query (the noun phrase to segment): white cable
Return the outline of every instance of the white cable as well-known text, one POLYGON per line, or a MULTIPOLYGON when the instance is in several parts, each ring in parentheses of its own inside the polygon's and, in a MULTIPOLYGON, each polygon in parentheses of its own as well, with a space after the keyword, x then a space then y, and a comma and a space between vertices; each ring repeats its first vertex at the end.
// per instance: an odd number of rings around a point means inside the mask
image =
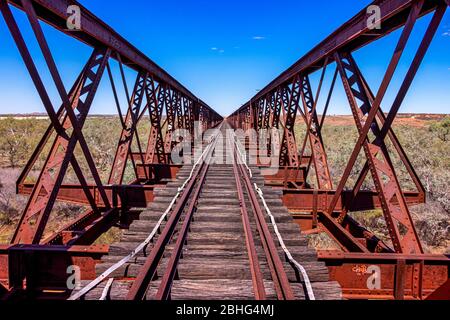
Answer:
POLYGON ((81 290, 74 295, 67 299, 70 301, 74 301, 80 299, 96 287, 105 280, 108 276, 128 262, 135 257, 139 252, 144 251, 153 239, 171 211, 177 200, 188 183, 189 183, 193 176, 197 166, 201 163, 206 154, 208 154, 210 150, 213 145, 212 141, 219 135, 217 134, 210 142, 205 150, 194 165, 187 180, 184 183, 178 190, 177 194, 175 195, 167 209, 161 217, 151 233, 145 241, 143 242, 134 250, 127 256, 109 268, 98 277, 81 290))
MULTIPOLYGON (((316 300, 312 286, 307 272, 303 266, 295 260, 289 250, 286 246, 281 234, 280 233, 276 221, 269 208, 264 197, 264 193, 258 186, 255 182, 254 184, 255 190, 258 194, 262 201, 266 211, 270 218, 271 222, 280 244, 288 259, 297 269, 300 274, 302 275, 307 291, 308 298, 311 300, 316 300)), ((241 159, 244 163, 247 169, 250 173, 250 177, 253 177, 251 169, 248 166, 243 155, 239 149, 237 142, 236 148, 241 157, 241 159)))
POLYGON ((236 148, 238 152, 241 157, 241 159, 243 163, 248 171, 251 179, 252 177, 253 179, 253 173, 252 171, 247 164, 246 158, 244 154, 243 154, 239 148, 239 146, 241 146, 243 147, 239 140, 238 141, 237 137, 233 131, 233 134, 235 138, 236 148))
POLYGON ((100 301, 106 301, 107 297, 108 297, 109 293, 114 281, 114 278, 110 278, 107 283, 105 287, 99 300, 100 301))
POLYGON ((256 183, 254 183, 255 189, 260 197, 266 210, 266 211, 270 218, 275 232, 277 236, 281 246, 287 257, 290 262, 296 266, 297 270, 301 273, 307 290, 308 296, 310 300, 316 300, 309 277, 304 267, 295 260, 286 246, 282 237, 280 233, 274 217, 269 209, 264 197, 263 191, 258 187, 256 183))

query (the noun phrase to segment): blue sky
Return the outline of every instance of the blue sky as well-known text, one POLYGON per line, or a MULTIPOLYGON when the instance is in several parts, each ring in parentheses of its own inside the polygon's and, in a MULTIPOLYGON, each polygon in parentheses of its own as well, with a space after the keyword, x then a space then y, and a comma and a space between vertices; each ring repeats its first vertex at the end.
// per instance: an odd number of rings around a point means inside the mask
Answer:
MULTIPOLYGON (((227 115, 247 101, 269 82, 297 60, 325 37, 371 2, 367 0, 326 1, 286 0, 243 1, 231 0, 224 1, 188 0, 159 1, 147 0, 121 1, 82 0, 81 3, 102 19, 221 114, 227 115)), ((450 15, 448 11, 401 111, 406 112, 450 113, 450 15)), ((6 28, 4 21, 0 17, 0 98, 0 113, 27 113, 44 111, 28 74, 6 28)), ((91 49, 48 27, 44 28, 67 87, 68 89, 89 55, 91 49)), ((397 31, 390 36, 357 52, 355 56, 368 80, 376 92, 399 35, 397 31)), ((387 109, 420 41, 430 17, 419 20, 414 34, 383 107, 387 109)), ((92 110, 93 113, 114 113, 113 99, 105 76, 92 110)), ((350 110, 339 85, 330 112, 334 114, 349 114, 350 110)), ((35 43, 31 41, 30 48, 36 59, 37 64, 43 72, 45 81, 51 82, 35 43)), ((32 39, 28 24, 23 14, 14 9, 19 24, 25 27, 24 34, 27 39, 32 39)), ((48 86, 55 105, 59 104, 54 88, 48 86)), ((318 74, 311 78, 317 80, 318 74)))

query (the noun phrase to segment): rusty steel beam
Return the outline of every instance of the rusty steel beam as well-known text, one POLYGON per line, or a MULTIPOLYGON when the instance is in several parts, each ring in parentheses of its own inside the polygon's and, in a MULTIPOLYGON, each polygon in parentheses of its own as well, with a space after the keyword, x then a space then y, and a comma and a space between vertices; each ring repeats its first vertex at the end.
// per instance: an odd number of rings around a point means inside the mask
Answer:
MULTIPOLYGON (((104 188, 109 202, 117 209, 124 209, 132 207, 139 208, 144 208, 154 200, 154 189, 159 186, 155 185, 125 185, 121 186, 115 185, 104 186, 104 188)), ((85 191, 82 186, 74 184, 70 185, 60 185, 57 201, 65 202, 83 206, 89 206, 90 202, 85 193, 85 191)), ((98 209, 109 209, 103 205, 98 187, 94 185, 87 185, 88 188, 95 202, 98 209)), ((30 195, 32 192, 35 186, 34 184, 25 184, 20 186, 19 193, 23 195, 30 195)))
POLYGON ((162 117, 165 101, 166 103, 166 95, 170 93, 164 85, 157 87, 152 79, 148 79, 146 90, 147 101, 149 101, 149 109, 151 128, 148 142, 145 162, 150 164, 155 163, 165 164, 167 160, 165 153, 163 136, 162 131, 162 117))
POLYGON ((67 281, 71 274, 68 274, 68 267, 73 266, 79 267, 81 280, 92 280, 96 278, 96 273, 95 268, 96 264, 101 262, 101 258, 108 254, 109 246, 103 245, 81 246, 53 246, 31 245, 0 245, 0 282, 7 284, 9 292, 14 292, 15 289, 21 291, 25 280, 27 284, 27 291, 33 294, 38 294, 38 290, 50 289, 64 291, 70 293, 67 287, 67 281))
MULTIPOLYGON (((118 53, 123 63, 130 68, 138 72, 144 70, 155 77, 155 81, 166 83, 185 96, 201 104, 204 108, 208 108, 211 112, 216 113, 209 106, 198 98, 174 78, 110 27, 86 8, 76 1, 72 0, 32 0, 39 18, 43 21, 64 33, 94 48, 103 47, 107 47, 118 53), (78 31, 71 31, 67 30, 67 19, 68 17, 67 8, 72 5, 77 5, 81 10, 81 22, 82 30, 78 31)), ((21 0, 8 0, 8 2, 22 10, 24 9, 21 0)))
POLYGON ((313 97, 311 86, 308 76, 302 76, 301 93, 302 101, 304 108, 304 113, 306 117, 306 121, 307 127, 306 126, 307 134, 302 149, 302 157, 305 153, 305 149, 307 140, 310 140, 311 152, 311 157, 313 160, 316 173, 317 183, 319 189, 332 189, 333 185, 331 177, 326 154, 322 139, 317 111, 317 98, 320 92, 326 68, 326 65, 323 71, 316 98, 313 97))
POLYGON ((42 245, 92 245, 103 233, 107 232, 110 228, 118 223, 120 218, 119 211, 115 209, 110 209, 104 212, 96 212, 92 210, 88 210, 68 223, 58 230, 42 240, 42 245))
POLYGON ((417 300, 434 299, 450 299, 450 292, 438 292, 448 285, 448 281, 450 269, 450 257, 443 255, 428 255, 424 254, 416 255, 395 254, 391 253, 385 254, 346 253, 335 251, 319 251, 318 256, 319 260, 325 262, 330 272, 331 279, 338 282, 343 287, 343 298, 361 300, 372 299, 385 300, 417 300))
POLYGON ((159 184, 159 183, 163 184, 163 181, 166 181, 176 179, 177 174, 182 167, 182 165, 164 164, 137 164, 137 176, 140 181, 149 181, 153 184, 159 184))
MULTIPOLYGON (((132 95, 128 100, 130 101, 126 117, 125 118, 125 126, 122 131, 112 168, 108 182, 110 184, 115 184, 119 185, 123 184, 123 180, 127 164, 131 150, 131 146, 136 133, 138 123, 137 123, 144 97, 145 92, 146 82, 148 77, 147 73, 140 72, 137 76, 132 95)), ((134 161, 133 163, 135 168, 134 161)))
POLYGON ((301 96, 300 91, 301 84, 299 77, 295 77, 291 88, 285 90, 290 92, 288 99, 282 101, 282 108, 284 122, 283 127, 284 131, 281 143, 280 162, 283 165, 287 165, 291 167, 296 167, 300 166, 300 161, 298 154, 298 149, 295 134, 295 127, 299 105, 299 100, 301 96))
MULTIPOLYGON (((448 5, 444 0, 426 1, 393 0, 381 1, 376 0, 372 4, 381 8, 380 30, 373 31, 369 29, 367 9, 363 10, 322 42, 235 112, 228 119, 238 128, 243 128, 252 114, 257 115, 256 130, 276 128, 284 131, 281 149, 281 170, 279 174, 266 179, 285 188, 285 203, 290 210, 304 210, 313 217, 313 226, 320 222, 333 238, 342 240, 341 246, 345 250, 380 252, 393 251, 362 226, 348 216, 349 211, 378 208, 382 209, 395 251, 401 253, 416 254, 424 253, 407 206, 425 201, 425 190, 392 128, 392 124, 431 43, 448 5), (342 79, 359 134, 359 138, 339 184, 334 192, 321 133, 338 76, 342 79), (402 32, 378 92, 373 94, 352 56, 353 52, 401 28, 402 32), (380 108, 417 19, 431 13, 433 16, 394 102, 386 116, 380 108), (301 101, 296 107, 306 126, 306 135, 299 155, 295 154, 293 141, 298 142, 298 137, 292 137, 291 142, 287 139, 292 131, 292 115, 286 107, 297 92, 296 85, 299 80, 301 101), (398 155, 415 185, 418 192, 406 192, 401 189, 398 178, 385 142, 386 137, 390 139, 398 155), (317 114, 317 100, 320 95, 326 70, 329 64, 337 64, 325 105, 324 114, 319 122, 317 114), (367 161, 352 191, 344 190, 361 149, 366 156, 367 161), (308 76, 318 70, 322 70, 316 95, 312 91, 308 76), (374 180, 375 191, 360 190, 369 172, 374 180), (313 191, 307 181, 312 164, 316 170, 317 186, 313 191), (298 166, 299 175, 291 175, 288 169, 297 155, 300 159, 298 166), (308 157, 309 164, 303 165, 308 139, 311 145, 311 153, 308 157), (331 199, 323 197, 325 189, 331 190, 332 197, 327 209, 322 207, 331 199), (375 137, 375 141, 369 141, 368 134, 370 130, 375 137), (372 247, 374 241, 378 243, 376 248, 372 247), (280 181, 284 173, 284 182, 280 181), (305 193, 303 189, 311 191, 305 193)), ((265 142, 259 147, 265 148, 265 142)))
MULTIPOLYGON (((251 101, 257 101, 274 91, 278 87, 291 81, 297 74, 310 74, 322 68, 327 58, 332 57, 335 52, 339 51, 352 52, 377 40, 386 36, 404 25, 409 11, 417 0, 376 0, 371 4, 379 6, 381 13, 381 20, 382 30, 377 30, 377 33, 373 33, 369 28, 367 21, 368 17, 366 7, 362 10, 350 20, 344 24, 284 72, 265 87, 255 96, 248 102, 242 106, 242 109, 247 108, 251 101)), ((419 15, 421 17, 436 10, 440 6, 447 5, 444 0, 431 0, 426 2, 419 15)), ((328 64, 334 63, 332 59, 329 59, 328 64)))
MULTIPOLYGON (((327 212, 330 204, 336 194, 336 190, 292 189, 283 189, 283 203, 293 212, 312 212, 314 207, 313 203, 316 202, 316 210, 324 212, 327 212)), ((356 198, 354 198, 351 191, 346 191, 341 194, 335 209, 336 212, 341 212, 342 210, 357 211, 367 211, 381 209, 382 205, 376 191, 361 191, 356 198)), ((408 205, 416 205, 426 203, 424 198, 419 192, 405 192, 405 198, 408 205)), ((398 204, 395 198, 393 202, 398 204)))
MULTIPOLYGON (((66 201, 91 206, 90 210, 74 221, 67 231, 71 232, 74 225, 79 229, 89 230, 91 240, 94 230, 102 231, 100 227, 109 224, 117 211, 110 209, 126 206, 125 201, 130 205, 145 206, 147 201, 153 197, 148 190, 133 186, 123 187, 123 177, 130 159, 137 178, 139 174, 138 165, 145 166, 152 164, 170 164, 170 153, 177 143, 170 142, 166 150, 162 134, 162 115, 164 104, 168 114, 172 115, 170 132, 180 128, 194 129, 194 121, 202 118, 205 130, 217 125, 223 118, 143 54, 77 2, 68 0, 20 0, 14 1, 0 0, 1 13, 5 21, 50 119, 51 123, 19 178, 17 184, 17 191, 29 193, 30 197, 12 241, 13 244, 40 244, 55 201, 66 201), (120 120, 122 131, 107 186, 103 185, 83 133, 83 128, 105 70, 107 70, 120 120), (70 90, 66 92, 62 79, 43 31, 40 20, 60 31, 92 47, 93 53, 70 90), (11 11, 10 4, 25 12, 62 103, 59 109, 55 109, 49 97, 45 84, 22 35, 21 29, 11 11), (149 111, 152 128, 149 146, 144 155, 139 137, 136 133, 137 127, 145 114, 140 110, 149 111), (121 79, 124 87, 128 108, 127 114, 123 118, 116 84, 109 62, 112 58, 119 63, 121 79), (26 185, 26 179, 55 132, 56 137, 37 181, 34 185, 26 185), (69 31, 66 24, 68 16, 67 10, 70 5, 79 6, 81 13, 81 30, 69 31), (80 146, 95 185, 87 181, 74 153, 76 146, 80 146), (137 72, 136 86, 130 96, 126 81, 124 65, 137 72), (78 187, 62 185, 70 165, 73 169, 80 183, 78 187), (184 107, 185 115, 175 112, 175 104, 166 96, 177 97, 184 107), (138 146, 140 159, 130 156, 133 152, 132 147, 134 143, 138 146), (179 116, 180 127, 173 126, 175 114, 179 116), (121 191, 115 195, 116 189, 121 191)), ((155 182, 149 174, 148 170, 144 170, 145 179, 136 181, 148 183, 155 182)), ((52 239, 61 237, 58 233, 52 239)))
MULTIPOLYGON (((372 128, 376 128, 377 140, 377 144, 369 144, 368 139, 364 139, 364 149, 366 156, 370 162, 369 165, 381 203, 390 234, 395 248, 397 252, 414 253, 421 253, 422 249, 410 214, 402 191, 398 181, 387 150, 383 140, 378 139, 378 135, 379 129, 375 120, 373 121, 378 111, 377 109, 370 109, 370 105, 357 106, 354 93, 357 89, 352 88, 353 84, 348 81, 348 74, 345 73, 343 65, 339 60, 339 68, 343 79, 346 92, 348 94, 356 124, 361 135, 360 137, 367 136, 366 130, 362 127, 361 122, 365 112, 370 111, 369 119, 373 116, 372 120, 367 121, 365 127, 370 129, 370 124, 373 123, 372 128), (397 223, 403 225, 407 232, 403 237, 399 234, 399 227, 397 223), (393 203, 394 197, 398 202, 398 206, 393 203), (388 181, 383 180, 382 175, 388 177, 388 181), (376 157, 382 155, 383 161, 376 157)), ((337 198, 343 190, 347 178, 355 160, 359 153, 356 148, 344 174, 344 178, 339 185, 335 198, 330 206, 328 212, 334 212, 334 205, 337 198)), ((345 218, 345 212, 342 213, 340 219, 345 218)), ((359 92, 359 98, 363 96, 363 92, 359 92)), ((356 79, 355 72, 352 76, 352 79, 356 79)), ((354 192, 355 195, 359 190, 354 192)))
MULTIPOLYGON (((377 94, 373 101, 369 98, 369 94, 365 87, 366 83, 361 78, 361 74, 355 62, 350 53, 342 55, 335 53, 335 58, 360 136, 345 170, 344 175, 338 187, 335 198, 329 208, 328 213, 334 212, 334 207, 340 194, 343 190, 359 153, 363 149, 367 158, 366 171, 370 170, 373 180, 381 201, 384 215, 394 248, 396 252, 412 254, 417 253, 424 253, 413 222, 384 140, 391 126, 415 73, 411 73, 411 70, 417 70, 433 38, 446 9, 446 5, 439 6, 435 12, 407 75, 389 114, 390 121, 385 122, 382 131, 376 120, 383 99, 392 79, 410 35, 425 2, 419 0, 412 8, 406 22, 403 31, 377 94), (367 135, 371 130, 375 137, 374 142, 370 142, 367 135), (398 206, 392 202, 394 198, 398 201, 398 206)), ((360 191, 364 178, 364 171, 353 190, 354 196, 360 191)), ((343 222, 346 215, 344 210, 337 221, 343 222)))
MULTIPOLYGON (((13 238, 13 243, 17 244, 22 243, 38 244, 40 241, 50 214, 57 196, 58 188, 62 183, 70 161, 71 161, 76 144, 79 142, 79 137, 74 134, 70 137, 66 138, 62 136, 58 136, 52 148, 51 155, 42 171, 37 185, 32 194, 13 238)), ((77 109, 81 116, 77 125, 82 126, 85 121, 96 90, 105 66, 105 62, 110 53, 105 54, 94 54, 89 62, 77 99, 73 100, 72 108, 77 109), (88 97, 86 101, 81 101, 79 97, 84 94, 88 93, 88 97), (87 80, 93 81, 88 86, 84 86, 87 80), (100 65, 95 74, 92 70, 100 65)), ((62 123, 67 129, 76 124, 67 119, 62 123)))

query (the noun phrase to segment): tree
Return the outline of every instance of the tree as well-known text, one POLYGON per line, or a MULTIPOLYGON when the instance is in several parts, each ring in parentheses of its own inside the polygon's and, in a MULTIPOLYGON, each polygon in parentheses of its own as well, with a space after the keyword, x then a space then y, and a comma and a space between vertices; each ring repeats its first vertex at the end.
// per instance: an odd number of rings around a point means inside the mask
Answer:
POLYGON ((11 200, 12 198, 11 194, 8 194, 6 186, 3 184, 1 180, 0 181, 0 227, 4 226, 5 225, 9 225, 12 223, 14 215, 18 212, 12 208, 11 204, 11 200))
POLYGON ((445 119, 439 122, 437 122, 430 126, 430 130, 437 135, 438 138, 444 142, 446 142, 450 141, 450 117, 446 117, 445 119))
POLYGON ((48 121, 29 119, 20 120, 11 118, 0 121, 0 156, 2 161, 12 168, 23 166, 29 158, 39 139, 44 131, 48 121))

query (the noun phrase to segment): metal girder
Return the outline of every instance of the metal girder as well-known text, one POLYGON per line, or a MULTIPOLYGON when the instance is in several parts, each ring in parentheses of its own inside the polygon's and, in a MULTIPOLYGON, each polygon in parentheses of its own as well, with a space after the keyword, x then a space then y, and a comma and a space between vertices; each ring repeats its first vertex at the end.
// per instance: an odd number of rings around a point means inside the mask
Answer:
POLYGON ((162 131, 162 116, 167 95, 169 94, 167 89, 164 85, 160 85, 157 89, 153 80, 154 79, 149 79, 145 90, 149 107, 151 130, 149 137, 145 162, 147 164, 159 163, 163 164, 167 163, 167 159, 165 153, 163 136, 162 131))
POLYGON ((283 138, 281 143, 280 164, 282 166, 300 167, 300 162, 297 144, 295 136, 295 126, 300 100, 300 77, 296 76, 292 84, 292 87, 285 90, 288 97, 287 101, 283 101, 283 106, 282 106, 284 122, 284 126, 283 138))
POLYGON ((91 280, 96 277, 95 268, 96 264, 100 262, 102 257, 108 254, 109 247, 104 245, 80 246, 55 246, 33 245, 0 245, 0 266, 8 266, 5 270, 0 267, 0 281, 4 281, 8 283, 8 289, 11 291, 16 290, 21 290, 25 280, 30 294, 36 294, 32 291, 41 288, 50 288, 62 290, 67 290, 67 273, 68 267, 76 265, 80 268, 80 274, 81 280, 91 280))
MULTIPOLYGON (((389 136, 423 199, 425 200, 424 189, 404 152, 391 129, 392 122, 418 68, 433 37, 445 11, 445 7, 439 7, 436 11, 404 81, 389 115, 390 121, 386 121, 386 118, 380 108, 380 103, 394 71, 415 21, 422 2, 418 2, 415 8, 411 12, 400 40, 377 97, 373 96, 355 62, 350 54, 346 65, 350 65, 353 71, 349 72, 351 77, 343 80, 349 100, 356 101, 352 96, 358 97, 358 101, 362 101, 359 107, 363 110, 363 114, 370 114, 365 119, 367 130, 367 124, 371 124, 376 115, 383 126, 381 130, 375 120, 370 128, 376 137, 373 143, 378 145, 381 155, 378 159, 371 156, 374 162, 374 166, 385 164, 381 169, 375 169, 375 185, 378 191, 380 198, 387 197, 387 203, 382 203, 382 208, 386 218, 391 224, 389 230, 392 237, 397 237, 397 242, 394 246, 397 252, 421 253, 420 243, 413 225, 405 198, 405 194, 401 190, 384 142, 387 135, 389 136), (397 233, 401 224, 401 236, 397 233), (373 106, 378 106, 378 110, 373 110, 373 106), (398 219, 402 220, 399 224, 398 219)), ((331 206, 328 210, 329 213, 333 212, 333 207, 342 191, 354 162, 363 142, 362 135, 353 153, 331 206)), ((352 192, 351 203, 360 190, 369 168, 369 158, 352 192)), ((342 222, 346 220, 347 212, 352 208, 346 208, 339 214, 338 221, 342 222)), ((340 73, 345 70, 337 58, 340 73)), ((353 110, 357 111, 355 119, 360 119, 360 114, 355 106, 353 110)))
MULTIPOLYGON (((390 234, 395 248, 397 252, 412 253, 421 253, 422 249, 410 214, 388 152, 384 140, 379 139, 380 129, 376 121, 373 121, 371 127, 376 135, 376 139, 375 143, 369 143, 368 138, 364 139, 364 151, 368 160, 368 164, 378 193, 382 202, 382 207, 390 234), (400 234, 401 225, 406 233, 400 234), (394 198, 398 201, 399 205, 393 203, 394 198)), ((342 61, 338 61, 340 72, 343 79, 345 89, 348 96, 359 132, 362 136, 364 133, 362 124, 371 109, 370 103, 362 88, 361 84, 358 80, 357 73, 350 57, 346 62, 342 61), (363 104, 358 106, 355 98, 362 100, 363 104)))
POLYGON ((176 93, 169 89, 169 91, 166 95, 166 108, 167 124, 167 128, 164 140, 164 150, 167 155, 173 149, 174 143, 172 140, 174 131, 176 130, 176 111, 175 106, 177 103, 178 96, 176 93))
POLYGON ((185 124, 185 128, 193 137, 194 129, 194 120, 193 122, 194 117, 193 102, 189 99, 185 98, 184 100, 184 104, 185 124))
MULTIPOLYGON (((26 243, 38 244, 40 241, 57 196, 59 188, 62 183, 70 162, 73 156, 73 152, 80 139, 77 134, 73 133, 70 135, 58 135, 54 142, 48 159, 40 175, 39 179, 28 202, 12 241, 13 244, 26 243)), ((85 121, 91 105, 102 74, 105 67, 105 63, 109 56, 109 52, 96 52, 90 59, 78 85, 78 91, 71 103, 71 108, 78 113, 77 122, 73 123, 68 117, 64 117, 61 126, 65 128, 65 132, 76 125, 80 131, 85 121)))
MULTIPOLYGON (((288 189, 284 190, 283 200, 286 206, 290 208, 294 212, 312 212, 314 208, 314 201, 315 203, 315 209, 320 212, 327 212, 332 201, 336 195, 336 190, 315 190, 306 188, 304 189, 288 189)), ((341 194, 335 209, 338 213, 345 210, 358 211, 367 211, 381 209, 382 205, 379 199, 377 192, 368 190, 362 191, 355 197, 353 197, 352 190, 347 190, 341 194)), ((420 193, 414 192, 405 192, 405 198, 408 205, 416 205, 424 203, 424 198, 420 193)))
POLYGON ((348 253, 333 251, 318 251, 318 258, 326 264, 329 270, 331 279, 338 281, 343 290, 344 299, 371 300, 410 300, 439 299, 446 300, 450 298, 449 291, 438 292, 441 289, 448 288, 448 277, 450 270, 450 257, 443 255, 427 255, 423 254, 415 255, 396 254, 390 253, 386 254, 348 253), (373 283, 375 279, 380 282, 372 288, 368 288, 368 283, 373 283))
MULTIPOLYGON (((264 112, 265 100, 261 99, 260 99, 258 103, 258 124, 257 131, 261 130, 263 128, 264 124, 264 112)), ((237 127, 238 127, 237 123, 236 126, 237 127)))
MULTIPOLYGON (((312 91, 308 76, 303 76, 301 86, 301 96, 304 108, 304 114, 306 115, 307 133, 307 138, 310 142, 312 157, 314 164, 318 186, 319 189, 332 189, 332 181, 328 165, 328 162, 321 134, 319 121, 316 109, 316 103, 312 91)), ((305 155, 306 138, 302 151, 302 155, 305 155)))
MULTIPOLYGON (((219 115, 174 78, 105 23, 88 10, 78 2, 74 0, 31 0, 39 13, 38 18, 62 32, 94 48, 104 47, 109 48, 118 54, 124 64, 130 68, 138 72, 144 71, 153 76, 155 81, 165 83, 169 85, 183 95, 193 100, 197 101, 219 117, 219 115), (80 7, 82 29, 75 32, 67 30, 67 8, 73 5, 80 7)), ((6 1, 24 11, 24 8, 21 0, 8 0, 6 1)), ((117 55, 111 58, 117 59, 117 55)))
POLYGON ((107 183, 112 184, 121 185, 123 182, 124 175, 131 148, 132 142, 136 132, 137 126, 137 120, 140 113, 142 103, 144 98, 147 78, 148 78, 148 74, 141 72, 137 75, 136 81, 129 105, 127 114, 125 120, 125 126, 122 131, 109 179, 107 183))
MULTIPOLYGON (((418 1, 413 7, 408 18, 376 98, 372 102, 369 97, 364 82, 360 77, 360 73, 352 56, 347 53, 344 58, 336 52, 335 57, 339 70, 358 130, 360 137, 351 157, 337 191, 336 198, 342 191, 351 170, 362 147, 367 158, 367 166, 370 171, 381 202, 384 215, 391 238, 396 252, 410 254, 418 254, 423 252, 415 227, 388 151, 384 141, 385 135, 381 137, 381 130, 376 120, 383 98, 390 83, 416 21, 423 5, 423 1, 418 1), (367 135, 370 129, 374 135, 376 139, 371 143, 367 135)), ((360 178, 354 190, 354 195, 359 192, 363 179, 360 178)), ((347 212, 343 212, 340 217, 340 221, 345 218, 347 212)), ((331 215, 334 210, 333 204, 328 211, 331 215)), ((387 128, 385 122, 384 129, 389 129, 390 124, 387 128)))
MULTIPOLYGON (((126 209, 129 207, 144 208, 153 201, 154 197, 153 192, 156 186, 152 185, 126 185, 124 186, 104 186, 105 191, 109 201, 117 209, 126 209)), ((65 184, 60 186, 57 200, 69 203, 86 206, 90 205, 90 201, 86 195, 82 186, 74 184, 65 184)), ((89 191, 94 199, 98 209, 102 210, 107 209, 101 199, 98 187, 94 185, 88 185, 89 191)), ((26 184, 20 187, 20 194, 25 195, 30 195, 35 185, 33 184, 26 184)))
MULTIPOLYGON (((382 26, 382 30, 377 30, 376 34, 372 33, 367 22, 367 8, 362 9, 360 12, 330 35, 279 76, 262 89, 251 101, 257 101, 273 91, 276 88, 284 84, 288 84, 297 74, 310 74, 322 68, 327 58, 332 57, 335 52, 339 51, 352 52, 377 40, 404 26, 407 17, 411 8, 418 0, 375 0, 370 5, 376 5, 380 8, 381 16, 380 22, 382 26)), ((443 0, 431 0, 426 1, 419 15, 421 17, 435 11, 440 7, 449 5, 443 0)), ((333 63, 333 59, 329 59, 328 64, 333 63)), ((241 107, 245 108, 249 101, 241 107)))
MULTIPOLYGON (((228 118, 235 119, 257 101, 257 128, 262 129, 274 127, 284 130, 281 148, 281 166, 279 175, 265 177, 269 184, 275 177, 278 183, 284 171, 285 177, 284 186, 285 192, 301 188, 320 194, 324 188, 334 193, 328 207, 319 211, 317 205, 306 205, 305 211, 320 214, 332 230, 331 235, 335 238, 342 238, 346 243, 343 248, 350 251, 360 248, 360 244, 366 242, 364 250, 385 252, 393 250, 372 236, 374 235, 348 216, 348 212, 361 209, 360 201, 367 192, 361 190, 368 173, 372 174, 375 184, 374 196, 380 198, 376 201, 367 199, 373 208, 375 202, 383 211, 394 246, 394 251, 410 254, 422 254, 422 249, 409 212, 408 205, 412 204, 409 197, 414 193, 421 202, 425 202, 425 190, 392 128, 393 122, 434 36, 448 5, 444 0, 427 1, 388 0, 372 2, 381 8, 381 29, 375 33, 367 27, 367 13, 365 9, 341 27, 263 89, 247 103, 228 118), (337 189, 333 190, 332 181, 328 166, 321 134, 330 105, 338 75, 343 79, 344 87, 350 103, 360 137, 337 189), (378 93, 374 95, 352 57, 352 53, 358 49, 385 36, 402 27, 402 33, 378 93), (432 19, 391 108, 386 115, 380 106, 416 20, 430 13, 434 14, 432 19), (294 113, 286 108, 278 123, 277 105, 286 105, 284 89, 289 88, 288 96, 292 99, 296 81, 300 82, 300 93, 303 105, 298 111, 307 125, 307 133, 297 166, 300 168, 305 163, 305 148, 309 139, 311 146, 311 157, 306 165, 294 179, 290 173, 295 162, 290 156, 295 156, 296 138, 291 127, 295 124, 294 113), (401 189, 385 141, 388 137, 416 187, 418 192, 405 192, 401 189), (326 69, 332 63, 337 65, 336 70, 332 79, 322 118, 317 116, 317 101, 321 91, 326 69), (354 188, 350 191, 344 191, 355 162, 361 150, 364 150, 367 160, 354 188), (306 180, 312 163, 316 169, 319 190, 310 190, 306 180), (309 78, 311 74, 323 69, 316 96, 313 95, 309 78), (369 130, 376 137, 374 141, 368 141, 369 130), (345 192, 345 204, 338 205, 345 192), (296 181, 300 176, 305 180, 300 184, 296 181), (292 142, 288 141, 292 134, 292 142)), ((239 129, 242 125, 242 121, 233 121, 239 129)), ((311 200, 318 200, 317 196, 311 196, 311 200)))
POLYGON ((62 182, 70 162, 92 206, 96 210, 94 202, 87 190, 87 184, 80 168, 72 153, 77 143, 79 143, 93 177, 100 190, 105 204, 109 205, 99 176, 81 130, 91 105, 101 77, 105 67, 105 63, 109 57, 110 51, 106 49, 95 50, 84 69, 78 78, 71 92, 67 94, 47 43, 34 8, 30 0, 22 0, 24 8, 33 31, 53 80, 63 103, 59 111, 55 112, 43 82, 31 56, 17 24, 5 0, 0 3, 1 11, 11 33, 45 107, 50 117, 51 123, 19 180, 23 180, 31 169, 46 142, 55 128, 57 132, 57 137, 53 145, 49 156, 40 175, 40 181, 29 200, 13 238, 13 243, 19 243, 23 241, 33 243, 39 243, 45 228, 47 221, 56 199, 58 187, 62 182), (72 129, 72 134, 67 132, 72 129), (45 195, 41 196, 43 190, 45 195))
POLYGON ((272 110, 272 107, 274 96, 273 94, 269 94, 264 98, 265 112, 263 118, 263 129, 269 129, 270 127, 270 122, 272 110))
POLYGON ((179 95, 176 102, 176 106, 177 124, 177 128, 180 129, 184 129, 184 123, 183 104, 183 100, 182 96, 179 95))
MULTIPOLYGON (((1 12, 50 119, 50 124, 44 135, 19 178, 17 184, 17 191, 26 190, 30 197, 12 241, 15 244, 38 244, 41 240, 54 205, 56 201, 71 201, 89 205, 90 209, 67 226, 68 231, 75 229, 90 230, 91 234, 89 238, 94 240, 102 234, 91 235, 102 230, 97 227, 115 219, 117 211, 111 209, 112 205, 123 206, 124 202, 111 195, 111 191, 123 185, 124 174, 130 158, 137 177, 141 166, 151 163, 164 164, 170 161, 166 156, 175 145, 170 143, 165 151, 160 122, 162 118, 162 108, 166 107, 167 114, 171 114, 172 126, 176 116, 174 98, 185 103, 189 117, 184 119, 181 112, 178 119, 185 121, 181 127, 194 128, 194 120, 200 119, 199 110, 203 110, 204 125, 206 129, 222 120, 221 116, 196 97, 163 70, 127 42, 101 21, 80 5, 83 29, 72 32, 66 30, 67 9, 68 5, 79 5, 76 1, 60 0, 22 0, 14 1, 0 0, 1 12), (82 130, 105 69, 107 70, 119 115, 122 131, 107 186, 103 185, 94 160, 84 137, 82 130), (69 92, 65 91, 64 85, 48 45, 39 20, 48 24, 76 39, 93 47, 94 51, 69 92), (28 49, 27 44, 11 11, 10 4, 24 11, 30 24, 62 103, 59 109, 55 110, 39 72, 28 49), (146 110, 149 110, 152 127, 157 129, 155 148, 151 142, 147 155, 143 153, 139 137, 136 133, 137 127, 146 110), (128 108, 127 115, 123 117, 116 85, 109 63, 110 58, 118 61, 127 100, 128 108), (34 185, 25 185, 28 176, 35 166, 50 139, 55 133, 56 137, 37 181, 34 185), (79 181, 77 188, 77 199, 73 199, 64 194, 66 190, 63 182, 70 164, 79 181), (124 65, 138 71, 135 87, 130 96, 125 76, 124 65), (76 146, 80 147, 93 181, 88 182, 74 154, 76 146), (156 104, 148 101, 155 97, 147 95, 150 82, 164 89, 156 104), (132 157, 133 141, 138 147, 139 159, 132 157), (148 155, 153 152, 155 156, 152 161, 148 155), (144 98, 147 102, 144 108, 144 98)), ((156 173, 147 169, 142 172, 148 177, 143 181, 156 181, 155 175, 151 178, 147 174, 156 173)), ((62 230, 48 239, 60 238, 62 230)), ((171 131, 176 129, 173 125, 171 131)))

